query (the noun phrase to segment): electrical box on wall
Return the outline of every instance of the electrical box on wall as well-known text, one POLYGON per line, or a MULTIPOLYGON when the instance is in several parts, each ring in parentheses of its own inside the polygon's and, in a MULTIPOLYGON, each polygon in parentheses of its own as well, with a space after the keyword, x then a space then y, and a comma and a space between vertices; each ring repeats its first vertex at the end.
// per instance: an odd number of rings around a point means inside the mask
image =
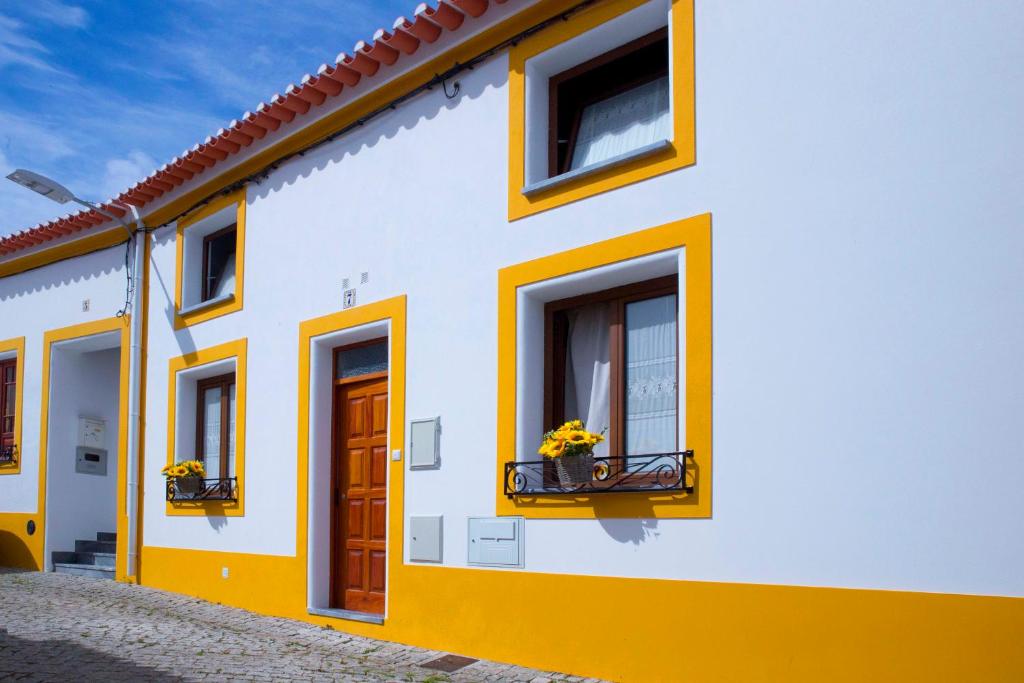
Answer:
POLYGON ((441 426, 439 417, 410 421, 409 469, 427 469, 439 467, 440 463, 439 451, 441 426))
POLYGON ((524 567, 524 517, 492 517, 490 518, 469 518, 469 537, 468 564, 473 565, 508 567, 524 567))
POLYGON ((90 474, 104 476, 107 474, 107 449, 102 449, 79 446, 76 450, 76 473, 90 474))
POLYGON ((104 420, 95 418, 84 417, 80 417, 78 428, 78 446, 87 448, 102 449, 106 446, 106 439, 105 434, 106 424, 104 420))
POLYGON ((419 562, 429 562, 440 563, 442 559, 443 525, 443 516, 414 516, 409 519, 410 551, 410 561, 419 562))

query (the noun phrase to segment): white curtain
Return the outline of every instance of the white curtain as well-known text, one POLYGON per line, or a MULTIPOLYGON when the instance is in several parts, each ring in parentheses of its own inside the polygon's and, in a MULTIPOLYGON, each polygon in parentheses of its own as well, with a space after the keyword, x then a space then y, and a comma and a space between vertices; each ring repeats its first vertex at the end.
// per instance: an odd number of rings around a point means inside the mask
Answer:
POLYGON ((571 164, 571 170, 591 165, 672 136, 669 101, 669 82, 666 76, 587 106, 582 112, 571 164))
POLYGON ((229 255, 225 261, 223 269, 218 278, 211 298, 216 298, 234 293, 235 289, 236 273, 236 258, 234 253, 229 255))
POLYGON ((675 294, 626 304, 626 367, 625 371, 626 393, 626 453, 632 455, 674 452, 676 447, 678 394, 677 387, 677 304, 675 294))
POLYGON ((212 387, 203 392, 204 410, 203 428, 204 466, 207 478, 216 478, 220 476, 220 459, 221 445, 220 441, 221 429, 221 389, 217 387, 212 387))
MULTIPOLYGON (((610 378, 609 337, 609 308, 607 304, 593 304, 570 311, 565 380, 565 419, 582 419, 588 431, 600 432, 610 426, 610 378)), ((596 446, 595 454, 602 457, 608 455, 608 444, 606 440, 596 446)))

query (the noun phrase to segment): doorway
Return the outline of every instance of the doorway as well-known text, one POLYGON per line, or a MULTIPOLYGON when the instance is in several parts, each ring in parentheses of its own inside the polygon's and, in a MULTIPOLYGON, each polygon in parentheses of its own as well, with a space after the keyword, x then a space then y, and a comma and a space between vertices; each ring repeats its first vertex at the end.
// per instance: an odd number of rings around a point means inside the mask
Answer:
POLYGON ((385 603, 387 558, 388 422, 388 345, 386 337, 339 348, 335 353, 335 382, 333 404, 331 571, 331 607, 356 612, 383 615, 385 603))

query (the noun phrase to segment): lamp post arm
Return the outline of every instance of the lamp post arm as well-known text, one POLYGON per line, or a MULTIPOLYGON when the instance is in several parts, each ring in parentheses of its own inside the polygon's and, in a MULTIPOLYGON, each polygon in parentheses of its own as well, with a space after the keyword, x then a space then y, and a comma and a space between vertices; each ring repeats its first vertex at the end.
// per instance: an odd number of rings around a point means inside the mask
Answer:
MULTIPOLYGON (((102 215, 117 221, 125 228, 128 233, 130 238, 132 234, 129 223, 123 218, 105 210, 99 206, 77 197, 72 197, 72 201, 80 205, 88 208, 102 215)), ((141 230, 141 222, 139 219, 137 210, 131 205, 126 205, 131 209, 136 221, 137 228, 141 230)))

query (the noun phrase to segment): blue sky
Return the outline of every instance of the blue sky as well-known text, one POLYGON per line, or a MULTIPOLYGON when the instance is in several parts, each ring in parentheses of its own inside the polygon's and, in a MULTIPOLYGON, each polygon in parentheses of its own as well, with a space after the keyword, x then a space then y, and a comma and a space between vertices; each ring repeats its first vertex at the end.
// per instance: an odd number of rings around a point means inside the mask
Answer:
POLYGON ((86 199, 107 200, 265 99, 344 51, 349 52, 357 39, 369 40, 377 27, 389 28, 397 15, 411 15, 415 0, 258 0, 0 0, 0 236, 70 212, 70 206, 57 205, 2 178, 15 167, 24 167, 52 176, 86 199))

